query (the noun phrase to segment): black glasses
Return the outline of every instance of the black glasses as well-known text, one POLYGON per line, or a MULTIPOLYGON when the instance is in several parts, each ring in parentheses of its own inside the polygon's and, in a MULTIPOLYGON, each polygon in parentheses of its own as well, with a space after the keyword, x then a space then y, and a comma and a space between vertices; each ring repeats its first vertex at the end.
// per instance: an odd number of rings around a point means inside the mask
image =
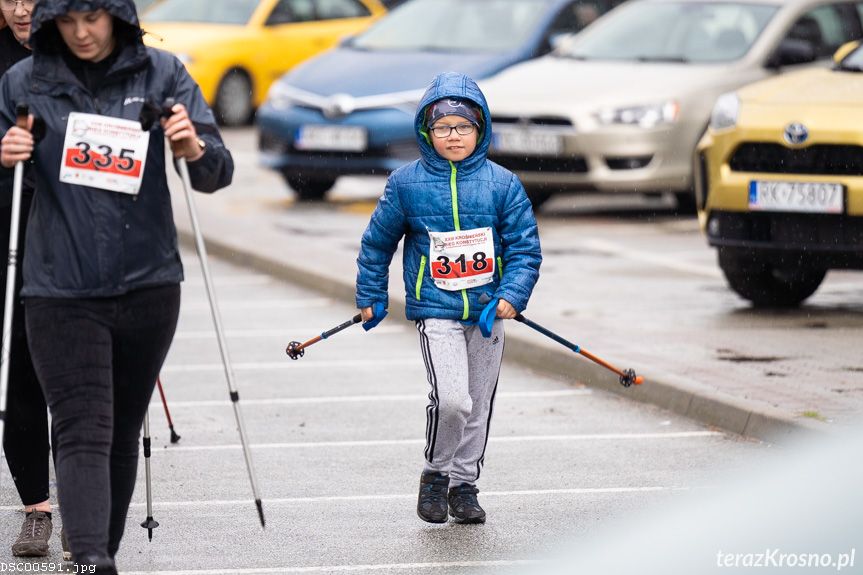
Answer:
POLYGON ((465 136, 472 134, 475 129, 475 125, 471 123, 461 123, 454 126, 443 125, 431 127, 430 130, 433 135, 437 138, 448 138, 454 129, 458 135, 465 136))

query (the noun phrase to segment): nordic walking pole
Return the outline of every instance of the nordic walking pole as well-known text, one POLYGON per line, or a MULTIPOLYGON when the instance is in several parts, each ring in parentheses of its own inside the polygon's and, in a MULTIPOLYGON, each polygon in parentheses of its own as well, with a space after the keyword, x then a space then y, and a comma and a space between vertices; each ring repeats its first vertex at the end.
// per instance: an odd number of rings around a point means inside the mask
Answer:
POLYGON ((173 423, 168 406, 160 378, 157 378, 157 385, 169 427, 170 433, 170 442, 173 444, 178 443, 181 438, 175 431, 173 423))
MULTIPOLYGON (((2 351, 0 355, 0 452, 2 452, 4 442, 7 394, 9 377, 9 364, 11 357, 11 344, 16 281, 20 215, 23 183, 24 161, 17 161, 14 170, 12 203, 6 285, 2 334, 2 351)), ((27 129, 29 110, 27 104, 19 104, 16 108, 16 126, 23 129, 27 129)), ((0 465, 0 476, 2 476, 2 465, 0 465)))
POLYGON ((141 527, 148 529, 148 539, 152 542, 153 530, 160 525, 153 517, 152 502, 152 492, 151 469, 150 456, 151 458, 151 441, 149 423, 149 409, 145 415, 143 427, 143 446, 145 461, 146 499, 146 508, 147 516, 145 521, 141 523, 141 527))
MULTIPOLYGON (((362 321, 362 314, 357 314, 349 320, 322 333, 302 343, 295 341, 290 342, 286 349, 286 353, 292 360, 296 360, 304 356, 304 349, 325 339, 345 329, 362 321)), ((378 322, 384 318, 388 313, 382 303, 376 303, 373 307, 374 317, 378 322)))
MULTIPOLYGON (((239 394, 236 388, 233 372, 228 352, 215 292, 208 264, 208 256, 199 223, 187 163, 185 158, 178 158, 176 162, 182 181, 195 239, 195 243, 201 267, 224 369, 246 463, 248 473, 261 525, 265 527, 265 520, 261 498, 259 494, 253 461, 246 437, 245 423, 239 405, 239 394)), ((167 99, 163 106, 162 114, 171 114, 171 109, 176 102, 172 99, 167 99)))
POLYGON ((551 331, 530 320, 518 313, 514 319, 528 326, 577 353, 618 375, 620 383, 625 387, 629 387, 632 385, 641 385, 644 380, 642 376, 637 376, 634 370, 628 369, 622 371, 577 345, 572 343, 551 331))

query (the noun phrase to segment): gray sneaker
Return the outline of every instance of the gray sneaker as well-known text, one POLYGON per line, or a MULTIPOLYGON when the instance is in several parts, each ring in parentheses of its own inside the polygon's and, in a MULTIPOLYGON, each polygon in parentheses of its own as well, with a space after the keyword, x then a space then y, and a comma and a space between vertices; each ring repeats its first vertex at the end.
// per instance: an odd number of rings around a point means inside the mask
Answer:
POLYGON ((52 521, 50 515, 44 512, 38 511, 27 512, 18 537, 11 549, 14 556, 19 557, 46 557, 49 553, 49 540, 52 533, 52 521))

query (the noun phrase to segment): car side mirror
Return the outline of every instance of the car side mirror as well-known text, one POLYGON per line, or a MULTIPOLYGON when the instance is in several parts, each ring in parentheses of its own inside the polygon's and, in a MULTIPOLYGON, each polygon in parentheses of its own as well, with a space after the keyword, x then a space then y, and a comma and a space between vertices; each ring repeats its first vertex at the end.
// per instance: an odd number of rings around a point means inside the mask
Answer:
POLYGON ((796 65, 814 62, 817 58, 816 52, 812 43, 806 40, 790 38, 785 38, 781 42, 777 49, 767 61, 766 67, 772 69, 777 69, 785 66, 796 65))

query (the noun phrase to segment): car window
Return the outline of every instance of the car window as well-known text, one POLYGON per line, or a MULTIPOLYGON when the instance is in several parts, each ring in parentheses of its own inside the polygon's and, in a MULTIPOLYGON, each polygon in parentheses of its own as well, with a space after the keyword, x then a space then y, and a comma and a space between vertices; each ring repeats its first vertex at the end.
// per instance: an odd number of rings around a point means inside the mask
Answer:
POLYGON ((351 46, 365 50, 419 50, 449 52, 496 52, 515 49, 523 45, 531 35, 535 33, 538 25, 547 13, 548 2, 544 0, 411 0, 386 16, 365 32, 354 39, 351 46))
POLYGON ((623 4, 598 24, 584 31, 561 55, 582 59, 698 62, 724 62, 738 59, 745 55, 778 9, 776 5, 724 2, 710 3, 677 2, 623 4))
POLYGON ((271 26, 288 23, 304 22, 313 21, 315 18, 315 12, 313 0, 280 0, 274 7, 267 20, 265 25, 271 26))
POLYGON ((853 38, 846 34, 842 16, 837 7, 828 5, 819 7, 808 12, 802 16, 794 23, 787 36, 789 38, 806 41, 811 44, 818 58, 829 57, 840 46, 853 38))
POLYGON ((245 25, 248 21, 259 4, 259 0, 163 0, 150 8, 146 13, 146 22, 192 22, 245 25))
POLYGON ((319 19, 328 19, 355 18, 369 16, 370 12, 367 7, 357 0, 317 0, 317 14, 319 19))

